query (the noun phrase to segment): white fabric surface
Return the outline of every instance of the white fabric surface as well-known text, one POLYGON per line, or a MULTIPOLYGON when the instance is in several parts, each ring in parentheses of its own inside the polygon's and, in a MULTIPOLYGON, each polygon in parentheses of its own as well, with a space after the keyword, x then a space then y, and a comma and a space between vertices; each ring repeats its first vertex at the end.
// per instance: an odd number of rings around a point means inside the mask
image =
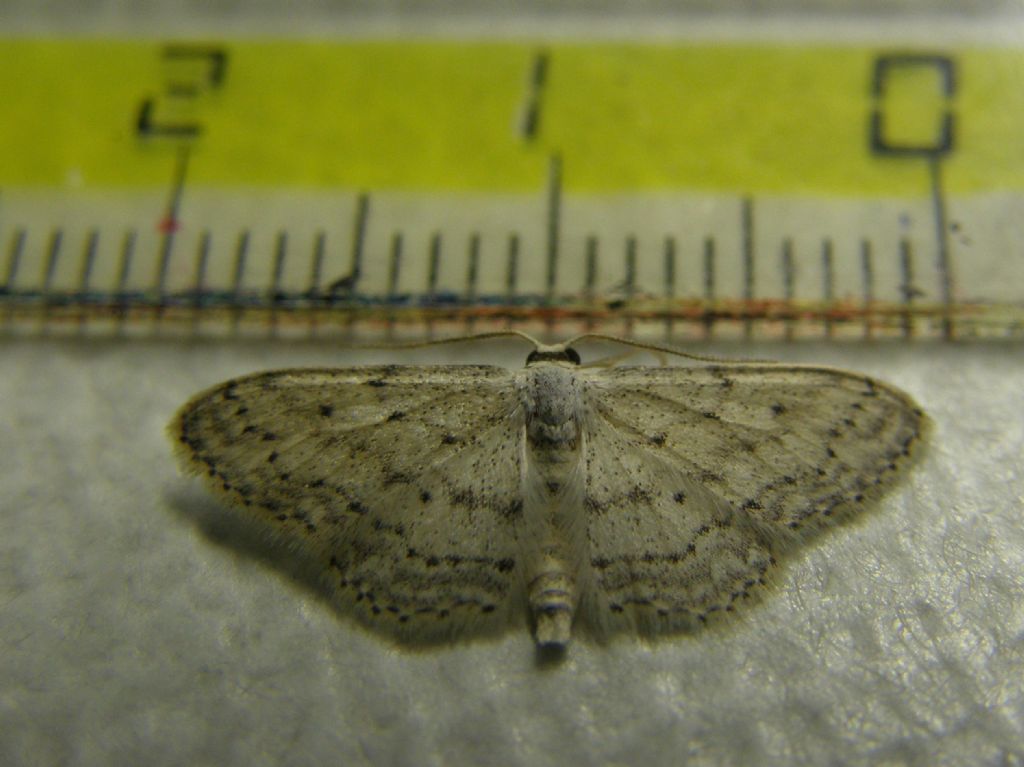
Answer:
POLYGON ((509 341, 402 352, 352 352, 305 344, 43 340, 2 341, 0 410, 0 764, 298 765, 837 764, 1024 764, 1024 356, 1016 345, 797 345, 716 351, 853 367, 900 386, 916 397, 936 423, 929 451, 903 484, 861 521, 833 532, 790 561, 778 589, 722 627, 649 645, 626 638, 605 647, 575 642, 561 664, 539 664, 529 634, 514 632, 498 640, 425 651, 402 651, 337 614, 315 586, 315 573, 226 512, 193 480, 178 476, 163 429, 176 408, 201 388, 243 372, 303 364, 451 361, 522 365, 524 346, 509 341))

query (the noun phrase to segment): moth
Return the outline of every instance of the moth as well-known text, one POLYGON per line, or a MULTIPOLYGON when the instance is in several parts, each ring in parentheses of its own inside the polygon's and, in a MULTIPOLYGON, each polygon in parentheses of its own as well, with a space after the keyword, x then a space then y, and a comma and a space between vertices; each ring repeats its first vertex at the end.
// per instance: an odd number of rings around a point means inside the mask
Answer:
POLYGON ((535 341, 521 371, 481 365, 383 366, 272 371, 230 380, 197 395, 178 412, 168 428, 184 469, 203 475, 215 493, 315 559, 340 608, 387 635, 412 642, 432 642, 497 633, 513 626, 531 626, 537 645, 564 647, 575 632, 602 639, 623 633, 650 635, 689 630, 735 608, 769 579, 778 559, 824 528, 863 509, 892 483, 928 430, 928 418, 907 394, 864 375, 823 367, 715 361, 686 367, 584 366, 573 345, 592 334, 550 346, 535 341))

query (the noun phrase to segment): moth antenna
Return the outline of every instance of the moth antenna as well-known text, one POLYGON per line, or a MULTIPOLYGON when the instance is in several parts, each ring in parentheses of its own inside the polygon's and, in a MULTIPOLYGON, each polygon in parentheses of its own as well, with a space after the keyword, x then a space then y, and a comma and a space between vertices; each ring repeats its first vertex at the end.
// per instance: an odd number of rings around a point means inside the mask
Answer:
MULTIPOLYGON (((345 343, 342 348, 360 350, 366 349, 371 350, 412 349, 476 341, 494 338, 518 337, 528 342, 538 349, 545 348, 545 345, 525 332, 513 329, 493 331, 461 336, 420 341, 369 343, 345 343)), ((557 344, 557 348, 561 349, 565 344, 557 344)))
MULTIPOLYGON (((594 340, 612 342, 659 354, 667 354, 702 362, 738 364, 779 365, 778 361, 762 359, 742 359, 725 357, 713 355, 706 355, 683 351, 666 345, 641 341, 605 334, 589 332, 571 338, 564 343, 565 347, 584 340, 594 340)), ((660 360, 663 365, 664 360, 660 360)))

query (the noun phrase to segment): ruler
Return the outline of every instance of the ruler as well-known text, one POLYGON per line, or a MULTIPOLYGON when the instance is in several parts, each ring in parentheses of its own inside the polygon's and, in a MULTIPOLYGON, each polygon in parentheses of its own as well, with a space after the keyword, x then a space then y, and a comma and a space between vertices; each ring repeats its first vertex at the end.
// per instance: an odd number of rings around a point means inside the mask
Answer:
POLYGON ((8 332, 434 335, 509 327, 610 332, 669 338, 1020 338, 1024 330, 1024 96, 1018 86, 1024 51, 1011 46, 774 42, 496 40, 83 40, 0 40, 0 322, 8 332))

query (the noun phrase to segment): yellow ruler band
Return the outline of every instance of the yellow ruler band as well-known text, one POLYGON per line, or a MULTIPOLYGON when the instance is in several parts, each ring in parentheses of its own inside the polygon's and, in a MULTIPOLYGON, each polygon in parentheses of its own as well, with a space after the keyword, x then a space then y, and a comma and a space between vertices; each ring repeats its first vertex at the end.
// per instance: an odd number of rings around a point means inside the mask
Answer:
POLYGON ((880 50, 859 45, 838 46, 667 43, 369 42, 227 41, 206 46, 223 57, 219 81, 211 73, 216 57, 171 56, 163 43, 114 40, 0 40, 0 85, 6 118, 0 122, 0 185, 93 189, 165 186, 175 135, 139 136, 140 109, 148 103, 150 128, 195 127, 188 180, 194 185, 505 192, 541 189, 552 153, 562 156, 566 192, 687 190, 824 196, 921 196, 928 187, 928 167, 908 153, 872 151, 872 113, 879 113, 882 145, 940 151, 944 121, 950 119, 952 143, 943 154, 943 183, 947 193, 960 195, 1024 189, 1024 91, 1019 86, 1024 52, 1008 49, 880 50))

